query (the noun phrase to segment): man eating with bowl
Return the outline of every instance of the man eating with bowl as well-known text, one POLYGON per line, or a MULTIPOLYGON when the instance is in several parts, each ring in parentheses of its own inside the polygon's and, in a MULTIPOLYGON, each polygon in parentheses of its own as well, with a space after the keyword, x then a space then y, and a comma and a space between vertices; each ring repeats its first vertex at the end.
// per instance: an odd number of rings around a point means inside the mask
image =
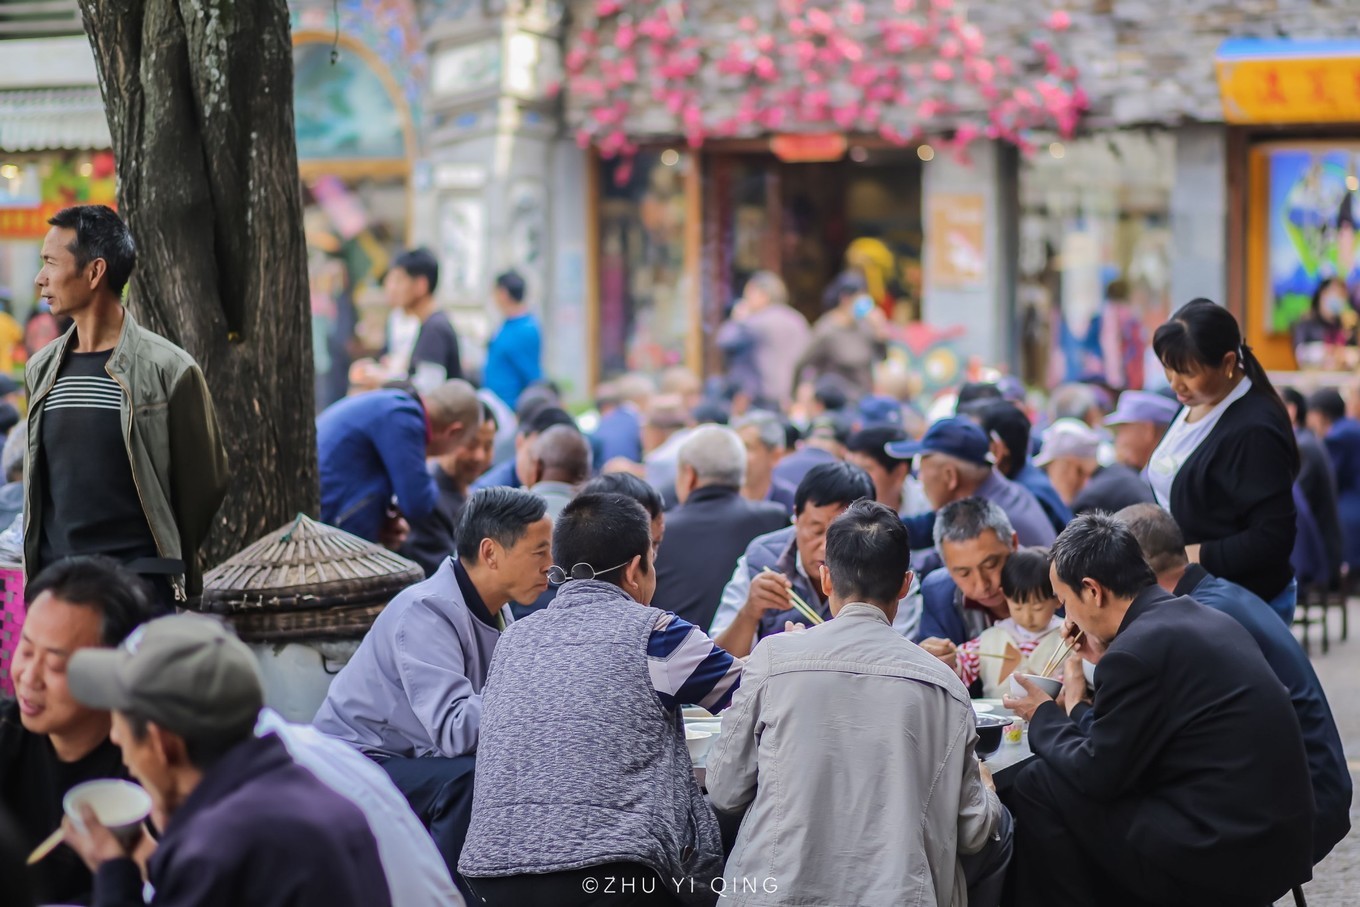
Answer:
MULTIPOLYGON (((255 722, 263 705, 263 689, 253 653, 218 621, 199 615, 183 614, 155 620, 136 631, 116 650, 83 649, 71 656, 67 671, 72 694, 87 707, 112 711, 112 737, 131 773, 150 795, 156 824, 163 832, 146 865, 147 880, 154 889, 153 907, 285 907, 387 907, 392 903, 376 844, 361 810, 294 762, 279 737, 254 737, 255 722)), ((148 849, 143 831, 125 841, 101 824, 97 812, 85 805, 79 826, 68 817, 63 823, 65 839, 95 874, 95 907, 142 904, 143 875, 131 852, 148 849)))
POLYGON ((1060 703, 1025 678, 1016 678, 1027 695, 1005 697, 1002 704, 1030 722, 1030 744, 1037 758, 1020 771, 1009 794, 1017 829, 1014 882, 1017 903, 1152 905, 1268 904, 1311 877, 1314 805, 1301 734, 1289 697, 1246 630, 1230 617, 1160 588, 1129 527, 1108 514, 1092 513, 1074 518, 1052 547, 1051 580, 1070 622, 1064 631, 1077 654, 1096 665, 1094 703, 1083 703, 1084 684, 1076 658, 1069 661, 1060 703))

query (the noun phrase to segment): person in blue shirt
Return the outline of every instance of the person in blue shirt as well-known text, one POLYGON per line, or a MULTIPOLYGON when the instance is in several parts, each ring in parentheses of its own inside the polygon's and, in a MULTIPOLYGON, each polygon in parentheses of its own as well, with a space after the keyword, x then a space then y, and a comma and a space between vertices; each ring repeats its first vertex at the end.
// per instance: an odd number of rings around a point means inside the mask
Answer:
POLYGON ((493 293, 496 304, 504 319, 500 329, 490 343, 484 373, 484 385, 508 405, 514 406, 524 389, 542 378, 541 353, 541 332, 536 318, 531 314, 525 301, 526 287, 524 279, 516 272, 512 270, 497 276, 493 293))
POLYGON ((1033 462, 1029 455, 1031 442, 1032 425, 1028 416, 1014 403, 1004 400, 988 401, 971 414, 988 437, 996 467, 1004 476, 1029 491, 1039 503, 1055 532, 1061 532, 1072 518, 1072 511, 1057 492, 1046 473, 1033 462))
POLYGON ((327 408, 317 419, 322 522, 396 550, 404 541, 410 525, 405 520, 424 520, 438 503, 438 488, 426 465, 427 457, 442 457, 458 447, 481 426, 481 403, 471 385, 457 378, 418 395, 412 387, 392 387, 348 397, 327 408))
POLYGON ((1313 859, 1316 864, 1349 832, 1352 783, 1339 734, 1322 687, 1306 655, 1285 623, 1279 620, 1266 602, 1242 586, 1208 573, 1201 565, 1188 562, 1182 533, 1171 514, 1155 504, 1138 504, 1119 511, 1114 516, 1130 529, 1162 588, 1179 596, 1189 596, 1201 604, 1229 615, 1245 628, 1258 645, 1267 663, 1287 690, 1298 717, 1311 779, 1316 810, 1313 834, 1313 859))

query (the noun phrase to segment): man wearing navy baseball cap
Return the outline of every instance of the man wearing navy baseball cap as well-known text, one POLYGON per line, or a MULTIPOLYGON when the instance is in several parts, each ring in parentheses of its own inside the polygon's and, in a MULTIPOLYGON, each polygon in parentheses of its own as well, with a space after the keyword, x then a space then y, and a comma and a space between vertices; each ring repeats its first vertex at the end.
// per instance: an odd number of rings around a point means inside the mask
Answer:
POLYGON ((1135 504, 1155 502, 1150 487, 1141 475, 1180 408, 1178 403, 1159 394, 1129 389, 1121 394, 1116 409, 1105 420, 1105 425, 1113 430, 1116 462, 1097 471, 1072 505, 1075 514, 1098 510, 1113 513, 1135 504))
MULTIPOLYGON (((152 621, 132 633, 117 650, 81 649, 72 655, 66 668, 70 690, 78 702, 113 712, 111 737, 133 777, 148 790, 162 835, 148 863, 148 880, 157 892, 150 905, 254 905, 258 907, 387 907, 392 902, 375 841, 361 810, 295 763, 278 736, 254 737, 254 726, 263 703, 263 689, 253 653, 221 623, 203 615, 183 614, 152 621)), ((80 829, 68 818, 64 823, 65 839, 95 874, 95 906, 141 903, 142 876, 130 853, 144 845, 144 831, 128 846, 101 823, 87 806, 80 829)))
POLYGON ((919 441, 906 441, 886 444, 885 450, 891 456, 901 459, 919 458, 918 474, 926 494, 937 511, 952 502, 975 496, 992 501, 1003 509, 1012 523, 1022 545, 1049 545, 1055 538, 1054 529, 1037 500, 1029 491, 1002 476, 993 466, 988 437, 975 423, 961 416, 936 421, 919 441))

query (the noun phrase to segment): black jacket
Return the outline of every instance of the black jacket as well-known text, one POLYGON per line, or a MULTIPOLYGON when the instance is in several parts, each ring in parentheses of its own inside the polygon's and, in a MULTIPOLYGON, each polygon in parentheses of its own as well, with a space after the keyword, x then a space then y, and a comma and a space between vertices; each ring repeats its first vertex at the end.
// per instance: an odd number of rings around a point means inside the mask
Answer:
POLYGON ((1105 805, 1110 819, 1127 825, 1126 841, 1148 867, 1199 891, 1209 886, 1224 904, 1268 904, 1311 876, 1315 808, 1301 732, 1289 695, 1246 630, 1229 616, 1151 586, 1136 597, 1096 671, 1096 697, 1085 722, 1079 705, 1070 719, 1056 703, 1046 702, 1033 714, 1029 741, 1034 752, 1089 799, 1105 805))
POLYGON ((1336 578, 1344 561, 1343 534, 1339 516, 1337 482, 1333 464, 1325 446, 1309 429, 1297 429, 1295 434, 1300 454, 1301 467, 1297 482, 1311 510, 1324 543, 1330 577, 1336 578))
POLYGON ((738 560, 755 537, 789 526, 789 516, 781 505, 771 502, 755 502, 744 499, 736 489, 709 486, 695 490, 684 503, 666 513, 665 535, 657 558, 657 586, 652 605, 674 613, 704 630, 708 629, 738 560))
POLYGON ((1297 517, 1292 495, 1296 458, 1296 444, 1291 426, 1279 403, 1254 389, 1228 407, 1210 433, 1182 465, 1172 484, 1170 511, 1181 528, 1187 544, 1201 544, 1199 560, 1210 573, 1244 586, 1268 602, 1280 594, 1293 578, 1290 558, 1294 545, 1297 517))

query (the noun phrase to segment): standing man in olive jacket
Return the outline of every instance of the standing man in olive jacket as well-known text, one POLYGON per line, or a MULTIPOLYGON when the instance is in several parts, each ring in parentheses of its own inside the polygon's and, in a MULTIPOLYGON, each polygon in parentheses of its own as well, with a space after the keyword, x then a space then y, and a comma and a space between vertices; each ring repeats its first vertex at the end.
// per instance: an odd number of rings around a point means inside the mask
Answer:
POLYGON ((200 369, 188 353, 137 324, 119 299, 135 265, 136 252, 130 232, 118 215, 105 205, 64 208, 50 220, 36 286, 54 315, 70 317, 74 323, 67 333, 38 352, 28 364, 26 378, 29 402, 24 541, 26 571, 32 577, 47 565, 68 556, 102 554, 118 560, 150 582, 164 612, 202 591, 197 552, 226 491, 227 467, 211 397, 200 369))

